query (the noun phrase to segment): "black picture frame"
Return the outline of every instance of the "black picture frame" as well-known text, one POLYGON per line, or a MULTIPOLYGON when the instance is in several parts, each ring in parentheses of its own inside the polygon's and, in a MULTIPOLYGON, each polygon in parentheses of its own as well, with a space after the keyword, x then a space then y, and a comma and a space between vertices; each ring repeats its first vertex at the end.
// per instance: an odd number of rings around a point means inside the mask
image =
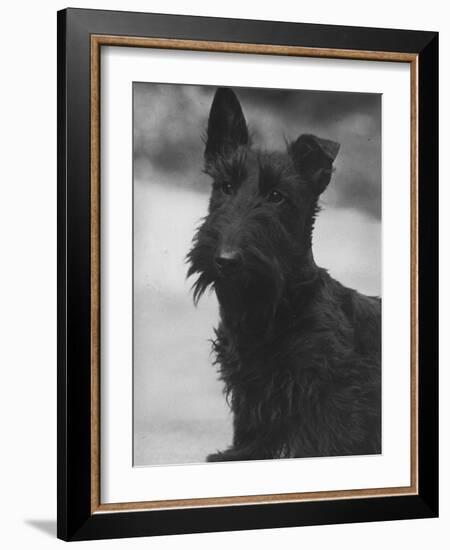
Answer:
POLYGON ((430 32, 184 16, 78 9, 68 9, 58 12, 58 364, 58 511, 57 536, 64 540, 79 540, 220 531, 437 517, 438 513, 438 143, 438 33, 430 32), (271 45, 372 52, 398 52, 417 56, 418 101, 417 105, 418 169, 418 356, 418 492, 413 495, 274 503, 108 512, 92 512, 92 486, 95 474, 92 469, 91 364, 91 224, 91 39, 92 35, 103 35, 271 45))

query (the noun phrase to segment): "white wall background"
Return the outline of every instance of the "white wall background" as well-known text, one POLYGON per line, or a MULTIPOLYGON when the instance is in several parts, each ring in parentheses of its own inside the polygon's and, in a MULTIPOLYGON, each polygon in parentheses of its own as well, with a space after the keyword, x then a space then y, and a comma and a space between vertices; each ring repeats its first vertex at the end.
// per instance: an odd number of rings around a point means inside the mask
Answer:
MULTIPOLYGON (((63 543, 55 539, 56 495, 56 10, 66 7, 64 2, 53 0, 38 4, 27 0, 16 4, 8 3, 2 7, 2 29, 0 107, 0 177, 2 194, 0 202, 0 304, 1 346, 0 423, 1 443, 0 466, 0 541, 4 548, 52 548, 63 543)), ((135 548, 153 547, 158 549, 251 547, 270 548, 274 546, 359 549, 367 550, 401 545, 412 550, 426 547, 447 548, 450 532, 450 479, 448 466, 450 459, 450 406, 445 392, 450 380, 448 369, 450 355, 445 343, 450 327, 444 309, 450 306, 448 287, 441 289, 441 367, 441 519, 431 520, 285 529, 267 531, 198 535, 85 543, 82 547, 135 548)), ((180 0, 126 1, 76 1, 79 7, 280 20, 321 23, 433 30, 440 31, 441 61, 441 158, 446 159, 450 144, 448 127, 450 87, 450 19, 444 2, 410 0, 408 4, 379 0, 375 9, 368 9, 367 3, 351 0, 300 3, 284 0, 264 4, 231 0, 221 4, 200 0, 187 3, 180 0)), ((448 164, 441 163, 441 281, 449 279, 448 236, 450 232, 450 216, 442 209, 450 203, 448 164)))

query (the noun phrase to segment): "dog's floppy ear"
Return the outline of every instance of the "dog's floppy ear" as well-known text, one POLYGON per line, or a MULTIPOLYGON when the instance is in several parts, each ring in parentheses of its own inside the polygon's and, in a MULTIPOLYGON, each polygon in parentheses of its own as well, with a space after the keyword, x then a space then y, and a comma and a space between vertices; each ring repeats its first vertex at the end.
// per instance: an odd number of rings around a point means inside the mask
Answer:
POLYGON ((240 146, 248 144, 249 138, 247 126, 238 98, 232 90, 228 88, 218 88, 215 94, 210 111, 208 123, 205 156, 206 160, 210 160, 216 155, 225 152, 229 152, 240 146))
POLYGON ((290 145, 290 151, 296 167, 302 178, 306 181, 314 185, 314 191, 318 194, 322 193, 325 189, 330 181, 333 169, 333 163, 338 153, 340 146, 338 143, 309 134, 303 134, 294 142, 290 145))

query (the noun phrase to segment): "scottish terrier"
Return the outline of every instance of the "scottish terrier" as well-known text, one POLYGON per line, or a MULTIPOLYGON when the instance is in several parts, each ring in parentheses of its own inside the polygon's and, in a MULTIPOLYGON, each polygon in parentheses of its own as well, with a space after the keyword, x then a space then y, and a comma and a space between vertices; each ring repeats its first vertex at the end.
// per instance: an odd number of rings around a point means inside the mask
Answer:
POLYGON ((188 258, 188 276, 197 275, 192 291, 196 303, 209 287, 216 292, 220 309, 220 321, 213 342, 215 359, 233 417, 233 438, 231 447, 208 456, 207 461, 219 461, 374 454, 381 452, 381 302, 379 298, 366 296, 344 286, 315 264, 312 252, 312 235, 319 197, 329 184, 340 144, 308 134, 301 135, 281 152, 259 150, 252 146, 246 121, 238 98, 230 88, 218 88, 215 94, 209 115, 204 156, 206 173, 212 178, 212 188, 208 214, 197 231, 188 258))

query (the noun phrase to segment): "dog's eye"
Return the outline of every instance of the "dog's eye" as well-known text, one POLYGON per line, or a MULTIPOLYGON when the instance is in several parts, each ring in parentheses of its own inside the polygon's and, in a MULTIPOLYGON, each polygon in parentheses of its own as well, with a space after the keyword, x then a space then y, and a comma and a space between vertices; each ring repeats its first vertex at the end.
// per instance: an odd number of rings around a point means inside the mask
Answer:
POLYGON ((280 203, 284 200, 284 196, 277 190, 273 190, 269 193, 268 198, 268 200, 271 202, 276 203, 280 203))
POLYGON ((233 191, 233 186, 229 183, 223 183, 221 187, 223 193, 227 195, 231 195, 233 191))

